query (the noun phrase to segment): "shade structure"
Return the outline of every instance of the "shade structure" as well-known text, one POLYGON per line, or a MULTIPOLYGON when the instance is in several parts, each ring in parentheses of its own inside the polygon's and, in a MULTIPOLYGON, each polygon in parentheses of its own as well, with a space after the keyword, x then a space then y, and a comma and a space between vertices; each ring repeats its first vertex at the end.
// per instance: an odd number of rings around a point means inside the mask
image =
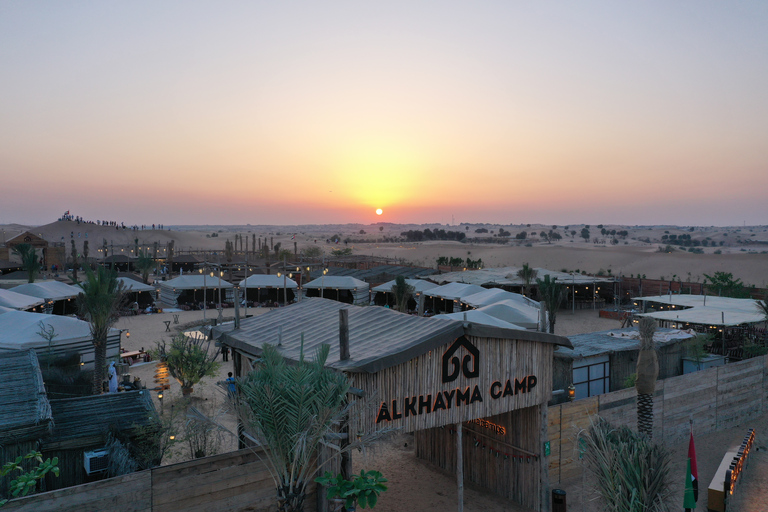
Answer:
POLYGON ((538 329, 539 324, 540 310, 526 306, 521 305, 516 302, 507 300, 477 309, 479 311, 499 319, 522 327, 528 329, 534 330, 538 329))
POLYGON ((644 311, 637 316, 646 316, 658 320, 681 325, 686 324, 723 327, 728 327, 746 324, 757 324, 765 322, 765 316, 758 308, 757 301, 750 299, 745 299, 698 295, 671 295, 638 297, 632 298, 636 303, 645 302, 644 311))
POLYGON ((451 313, 461 311, 461 298, 485 291, 485 289, 480 286, 462 283, 450 283, 430 289, 423 292, 427 299, 425 302, 425 311, 440 312, 444 312, 451 313))
POLYGON ((128 292, 155 292, 156 288, 153 286, 134 279, 129 278, 125 277, 118 277, 117 280, 123 283, 124 290, 128 292))
POLYGON ((123 288, 129 303, 136 302, 142 308, 152 305, 156 297, 157 289, 153 286, 128 277, 117 277, 118 281, 123 283, 123 288))
POLYGON ((243 280, 239 283, 245 297, 250 301, 260 302, 265 301, 270 303, 275 302, 291 302, 295 297, 295 291, 299 285, 291 278, 287 275, 265 274, 255 274, 243 280))
POLYGON ((44 299, 15 292, 10 290, 0 289, 0 307, 18 310, 28 310, 34 308, 34 307, 44 303, 44 299))
POLYGON ((76 310, 75 298, 83 291, 79 286, 72 286, 56 281, 40 281, 42 282, 28 283, 11 288, 11 291, 43 299, 47 299, 53 301, 50 312, 58 314, 74 314, 76 310))
POLYGON ((182 300, 186 297, 186 302, 194 302, 203 300, 203 295, 206 295, 206 300, 211 301, 217 301, 217 296, 211 293, 217 291, 220 285, 222 290, 231 290, 234 286, 230 283, 218 277, 213 277, 208 274, 191 273, 183 275, 171 280, 160 282, 160 299, 164 304, 174 305, 178 303, 181 296, 182 300))
POLYGON ((446 319, 459 320, 490 326, 512 329, 527 330, 524 327, 513 324, 490 315, 478 310, 470 310, 468 311, 437 315, 433 318, 442 319, 446 319))
POLYGON ((342 302, 359 305, 368 303, 369 299, 369 284, 349 276, 325 276, 309 282, 305 286, 308 297, 316 297, 321 296, 342 302))
MULTIPOLYGON (((392 288, 396 283, 396 279, 370 289, 375 293, 374 298, 374 304, 379 305, 385 305, 394 306, 396 302, 392 288)), ((417 305, 416 300, 416 296, 439 285, 422 279, 405 279, 406 283, 414 287, 414 296, 409 300, 408 309, 415 309, 417 305)))
MULTIPOLYGON (((35 350, 40 360, 45 359, 50 353, 55 358, 76 354, 80 354, 85 367, 93 368, 94 358, 94 351, 89 323, 75 318, 22 311, 11 311, 0 315, 0 353, 21 350, 35 350), (44 326, 48 329, 52 328, 56 335, 49 348, 49 342, 39 334, 44 326)), ((118 356, 120 343, 120 331, 116 329, 110 329, 107 339, 107 358, 118 356)))
POLYGON ((68 285, 57 281, 43 281, 39 282, 25 284, 11 288, 11 291, 18 293, 43 299, 51 299, 55 301, 70 299, 75 298, 82 290, 80 287, 68 285))
POLYGON ((9 308, 2 306, 0 306, 0 314, 6 313, 7 312, 16 311, 15 309, 9 308))
POLYGON ((535 301, 518 293, 509 292, 499 288, 492 288, 471 295, 462 297, 461 302, 466 305, 473 308, 479 308, 505 300, 509 300, 530 307, 538 308, 541 306, 535 301))

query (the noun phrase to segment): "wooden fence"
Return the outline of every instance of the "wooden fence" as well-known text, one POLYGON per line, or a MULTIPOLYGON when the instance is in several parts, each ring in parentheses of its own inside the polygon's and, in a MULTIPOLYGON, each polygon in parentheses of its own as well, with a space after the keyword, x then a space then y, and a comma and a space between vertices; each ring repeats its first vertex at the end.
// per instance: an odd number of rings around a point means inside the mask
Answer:
MULTIPOLYGON (((696 432, 701 434, 727 429, 761 415, 768 407, 768 399, 765 392, 768 387, 768 356, 762 356, 740 362, 657 381, 654 402, 654 439, 666 444, 679 441, 689 434, 689 418, 693 418, 696 432)), ((634 387, 551 407, 548 414, 548 434, 551 448, 550 463, 550 479, 551 483, 567 481, 581 474, 582 468, 579 460, 578 432, 590 426, 591 417, 598 415, 616 426, 625 425, 636 430, 636 393, 634 387)))
MULTIPOLYGON (((32 496, 12 501, 3 508, 3 512, 31 511, 40 512, 96 512, 106 510, 116 510, 122 512, 155 512, 250 511, 255 512, 276 510, 276 489, 265 465, 250 448, 237 451, 157 468, 32 496)), ((315 485, 311 483, 305 503, 305 511, 310 512, 317 511, 315 485)))

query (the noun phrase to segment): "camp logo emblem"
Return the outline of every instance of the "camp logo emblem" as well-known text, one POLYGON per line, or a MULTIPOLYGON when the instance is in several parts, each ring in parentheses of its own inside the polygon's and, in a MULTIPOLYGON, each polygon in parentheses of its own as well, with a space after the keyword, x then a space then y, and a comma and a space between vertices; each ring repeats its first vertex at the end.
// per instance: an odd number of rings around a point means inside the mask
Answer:
POLYGON ((479 351, 466 337, 461 336, 447 349, 442 358, 442 382, 447 383, 456 380, 461 372, 467 378, 474 378, 479 376, 479 351), (468 352, 460 360, 457 354, 462 347, 468 352))

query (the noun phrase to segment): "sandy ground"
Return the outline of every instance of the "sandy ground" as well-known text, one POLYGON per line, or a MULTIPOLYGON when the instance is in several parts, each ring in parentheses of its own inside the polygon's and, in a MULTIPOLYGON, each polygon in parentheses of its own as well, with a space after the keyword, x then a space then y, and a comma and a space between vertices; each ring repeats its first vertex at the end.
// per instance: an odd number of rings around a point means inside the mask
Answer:
MULTIPOLYGON (((457 485, 454 477, 416 458, 412 434, 399 434, 380 442, 364 452, 353 454, 353 463, 356 471, 362 468, 380 470, 389 480, 390 490, 383 494, 376 510, 382 512, 400 512, 405 509, 437 511, 452 510, 457 507, 457 485)), ((768 431, 768 415, 764 415, 757 420, 720 432, 696 437, 699 474, 702 490, 697 510, 706 510, 706 490, 727 448, 740 442, 749 427, 755 427, 758 433, 756 450, 735 496, 731 510, 755 512, 768 510, 768 452, 762 433, 768 431)), ((183 435, 184 413, 177 413, 192 404, 212 416, 219 413, 218 421, 231 430, 235 424, 234 417, 226 410, 223 389, 218 384, 232 368, 231 361, 223 364, 217 377, 211 378, 196 386, 190 401, 183 401, 179 384, 172 379, 162 404, 163 416, 167 421, 173 415, 179 432, 183 435)), ((174 320, 171 313, 122 317, 116 327, 130 330, 130 339, 123 338, 123 346, 129 350, 153 347, 156 341, 171 336, 174 332, 166 332, 165 320, 174 320)), ((568 335, 620 327, 618 321, 599 318, 596 311, 582 310, 575 313, 561 312, 556 327, 558 334, 568 335)), ((526 510, 510 502, 468 485, 465 491, 465 511, 515 512, 526 510)), ((672 453, 670 506, 674 511, 682 502, 682 497, 688 444, 685 440, 668 447, 672 453)), ((592 511, 598 508, 589 478, 552 485, 566 489, 569 511, 592 511)), ((138 376, 149 387, 153 387, 155 362, 134 364, 129 370, 131 377, 138 376)), ((202 322, 203 311, 179 312, 179 325, 171 324, 172 330, 202 322)), ((186 460, 189 456, 189 449, 182 441, 174 447, 164 463, 186 460)), ((221 453, 236 447, 234 437, 225 434, 218 449, 221 453)), ((249 314, 264 314, 268 309, 250 309, 249 314)), ((161 404, 153 392, 156 408, 161 411, 161 404)), ((208 311, 208 318, 217 313, 208 311)))

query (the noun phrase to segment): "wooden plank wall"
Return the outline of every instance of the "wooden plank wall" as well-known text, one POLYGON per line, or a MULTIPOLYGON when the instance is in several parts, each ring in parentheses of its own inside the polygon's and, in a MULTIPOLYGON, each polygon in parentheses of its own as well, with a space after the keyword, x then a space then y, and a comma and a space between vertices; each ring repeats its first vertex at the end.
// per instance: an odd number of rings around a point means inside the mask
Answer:
MULTIPOLYGON (((2 511, 69 512, 96 512, 104 510, 118 510, 122 512, 194 512, 210 510, 223 511, 266 511, 275 509, 275 488, 265 464, 250 448, 238 451, 167 466, 32 496, 10 502, 2 511)), ((317 510, 317 497, 314 483, 310 486, 305 503, 305 511, 312 512, 317 510)))
MULTIPOLYGON (((539 407, 535 406, 487 418, 491 423, 506 427, 506 433, 502 435, 472 423, 464 423, 463 443, 464 477, 466 481, 533 509, 539 509, 540 460, 506 446, 510 445, 541 456, 539 438, 541 416, 539 407)), ((455 475, 457 458, 455 425, 449 425, 415 432, 417 456, 455 475)))
MULTIPOLYGON (((761 415, 768 407, 768 355, 667 379, 657 381, 654 403, 654 439, 666 444, 679 441, 689 434, 689 419, 693 417, 695 432, 706 433, 727 429, 761 415)), ((548 433, 551 446, 550 467, 550 481, 559 483, 577 477, 582 469, 578 459, 577 435, 580 430, 588 428, 593 416, 598 415, 616 426, 626 426, 636 430, 636 393, 634 387, 585 399, 550 407, 548 417, 548 433)))

